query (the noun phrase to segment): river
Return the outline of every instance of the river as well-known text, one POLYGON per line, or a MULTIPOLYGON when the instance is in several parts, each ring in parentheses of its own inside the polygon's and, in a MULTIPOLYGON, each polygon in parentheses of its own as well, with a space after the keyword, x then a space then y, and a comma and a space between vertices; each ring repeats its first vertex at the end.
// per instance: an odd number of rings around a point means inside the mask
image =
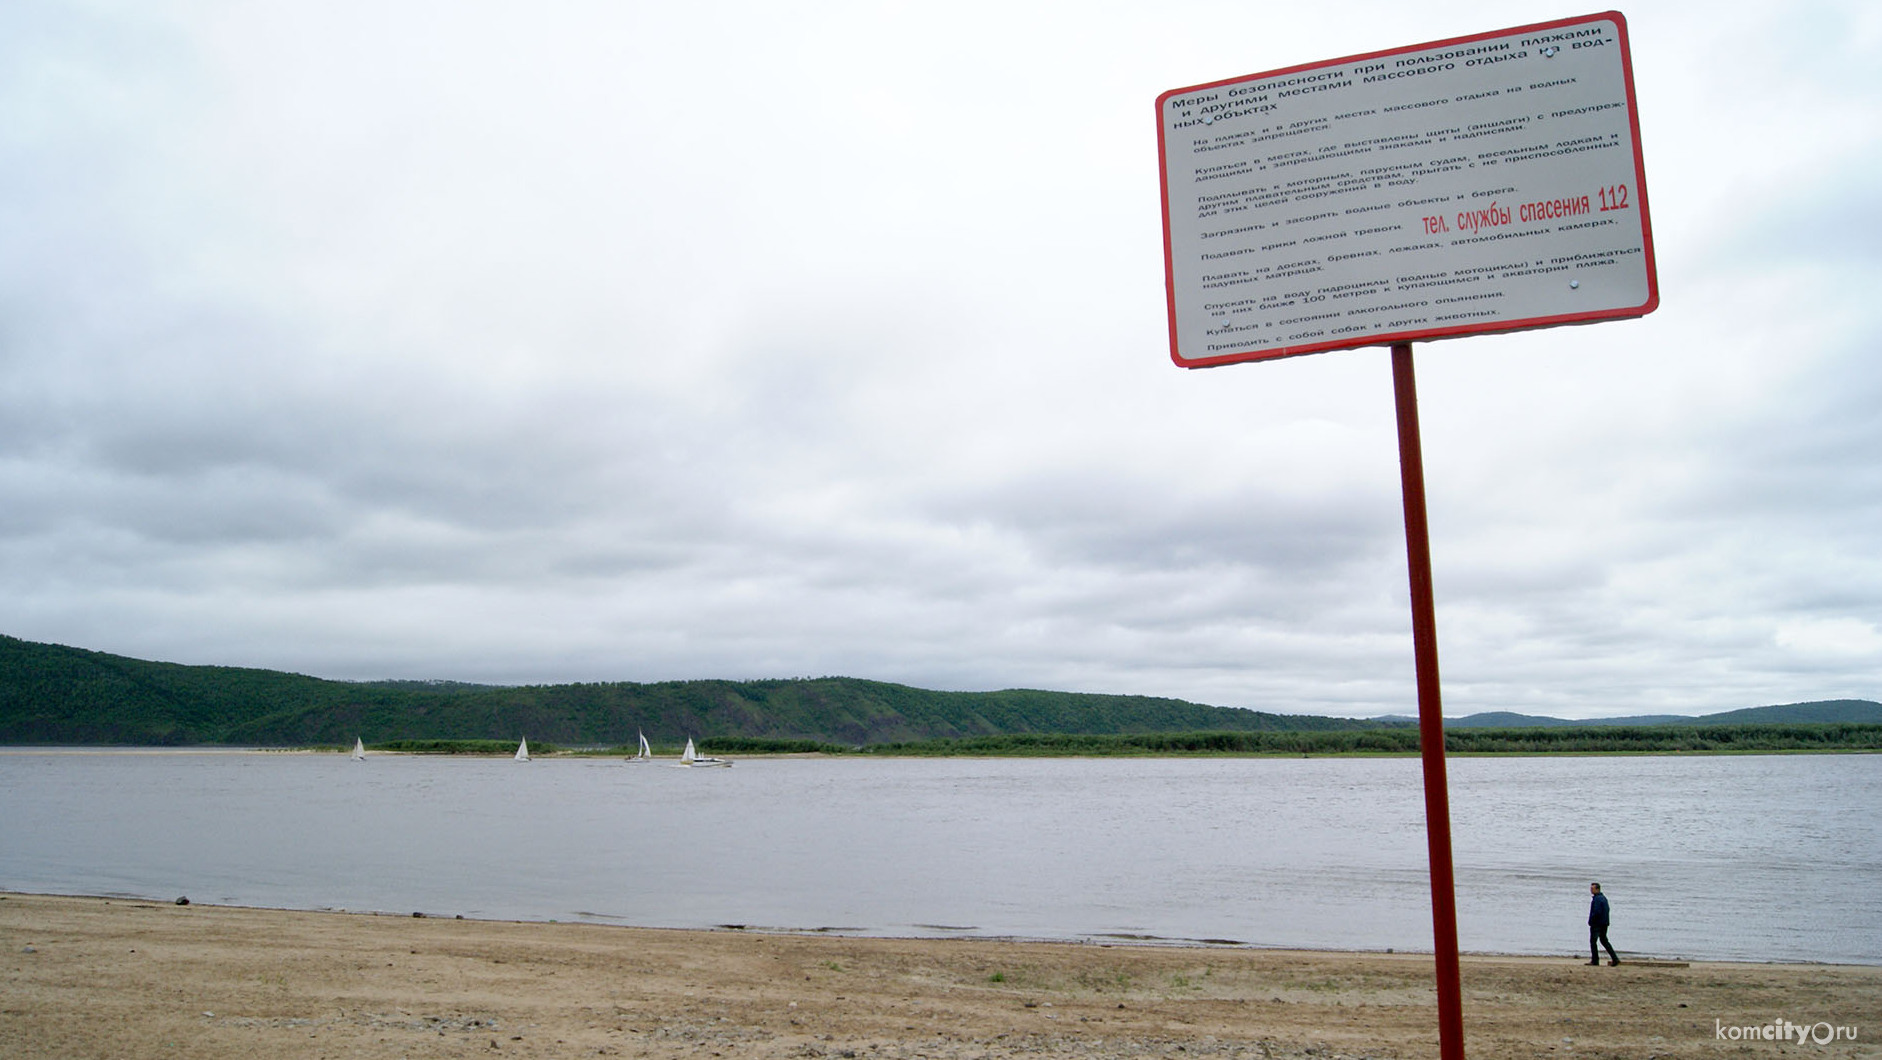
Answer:
MULTIPOLYGON (((0 749, 0 890, 191 899, 225 904, 664 926, 1079 939, 1229 940, 1255 946, 1430 951, 1431 934, 1419 762, 1404 758, 1016 759, 759 758, 708 771, 580 758, 498 759, 297 753, 75 751, 0 749)), ((1613 941, 1625 956, 1882 963, 1882 755, 1452 758, 1450 766, 1460 940, 1465 951, 1562 955, 1584 946, 1588 882, 1600 880, 1614 907, 1613 941)))

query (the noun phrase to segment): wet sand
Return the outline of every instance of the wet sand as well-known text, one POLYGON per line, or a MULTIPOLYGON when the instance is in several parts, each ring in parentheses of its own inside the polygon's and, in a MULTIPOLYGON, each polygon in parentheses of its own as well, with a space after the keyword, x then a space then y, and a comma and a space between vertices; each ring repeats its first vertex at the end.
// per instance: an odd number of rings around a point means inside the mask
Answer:
MULTIPOLYGON (((914 940, 684 931, 245 909, 129 900, 0 895, 0 1057, 376 1058, 475 1057, 994 1058, 1028 1055, 1079 1057, 1437 1057, 1430 956, 971 940, 914 940)), ((1882 967, 1705 963, 1599 966, 1564 957, 1464 957, 1466 1048, 1472 1057, 1882 1056, 1882 967), (1765 1025, 1776 1019, 1856 1027, 1859 1038, 1823 1046, 1718 1040, 1717 1026, 1765 1025)))

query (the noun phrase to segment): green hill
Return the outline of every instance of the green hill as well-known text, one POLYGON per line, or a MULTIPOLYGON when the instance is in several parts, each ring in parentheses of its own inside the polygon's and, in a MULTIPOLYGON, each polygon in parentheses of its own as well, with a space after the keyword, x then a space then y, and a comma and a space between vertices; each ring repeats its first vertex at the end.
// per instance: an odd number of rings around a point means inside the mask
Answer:
POLYGON ((978 693, 944 692, 849 678, 750 681, 631 682, 508 687, 418 681, 342 682, 266 670, 159 663, 0 636, 0 744, 242 745, 281 746, 410 740, 528 739, 570 746, 631 744, 640 730, 657 742, 722 738, 815 741, 851 745, 1035 733, 1108 734, 1197 731, 1325 731, 1379 728, 1379 722, 1267 713, 1163 698, 1017 690, 978 693))
POLYGON ((1446 720, 1446 730, 1462 728, 1608 727, 1619 726, 1633 727, 1675 725, 1692 726, 1791 724, 1882 724, 1882 703, 1866 700, 1842 699, 1753 707, 1698 716, 1668 715, 1646 715, 1574 720, 1506 712, 1486 712, 1446 720))
POLYGON ((1882 724, 1882 702, 1846 699, 1808 702, 1748 708, 1700 716, 1685 724, 1713 725, 1728 724, 1815 724, 1837 723, 1882 724))
MULTIPOLYGON (((656 743, 676 745, 689 736, 723 751, 785 750, 789 745, 891 748, 903 753, 1088 754, 1129 753, 1405 753, 1418 747, 1413 722, 1276 714, 1151 697, 1017 690, 974 693, 930 691, 897 684, 837 677, 798 680, 634 682, 508 687, 441 681, 342 682, 266 670, 153 662, 0 636, 0 744, 285 746, 375 744, 484 740, 568 746, 620 746, 643 730, 656 743)), ((1510 714, 1479 715, 1447 725, 1447 747, 1456 752, 1555 752, 1882 749, 1882 705, 1861 699, 1750 708, 1695 718, 1649 718, 1580 723, 1510 714)))

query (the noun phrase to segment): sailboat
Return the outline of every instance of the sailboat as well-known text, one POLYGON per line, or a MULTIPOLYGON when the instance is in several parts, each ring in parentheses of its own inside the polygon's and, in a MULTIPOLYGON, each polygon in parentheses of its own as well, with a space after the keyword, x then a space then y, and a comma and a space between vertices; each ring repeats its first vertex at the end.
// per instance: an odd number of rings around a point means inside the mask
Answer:
POLYGON ((364 760, 365 756, 365 750, 363 744, 363 738, 356 738, 356 742, 355 747, 352 751, 351 756, 354 760, 364 760))
POLYGON ((514 756, 514 760, 520 762, 527 762, 531 760, 528 752, 526 739, 519 741, 519 746, 514 756))
POLYGON ((652 761, 650 745, 643 733, 638 733, 639 749, 637 754, 627 761, 634 762, 648 762, 652 761))
POLYGON ((732 765, 730 761, 713 757, 704 757, 697 754, 693 740, 689 737, 681 757, 677 765, 683 767, 728 767, 732 765))

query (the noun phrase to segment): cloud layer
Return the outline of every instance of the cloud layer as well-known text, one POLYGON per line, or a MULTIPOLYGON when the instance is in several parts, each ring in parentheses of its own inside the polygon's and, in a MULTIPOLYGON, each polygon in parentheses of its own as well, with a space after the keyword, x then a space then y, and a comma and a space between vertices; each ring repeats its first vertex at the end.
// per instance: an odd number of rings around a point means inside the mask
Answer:
MULTIPOLYGON (((1560 15, 1493 5, 1376 3, 1280 16, 1239 5, 873 5, 361 4, 11 8, 0 24, 0 631, 145 657, 290 669, 336 677, 435 677, 512 682, 845 674, 949 688, 1042 687, 1151 694, 1284 711, 1369 714, 1412 710, 1409 634, 1389 373, 1382 349, 1185 374, 1167 362, 1152 101, 1162 89, 1560 15)), ((1882 695, 1882 417, 1882 221, 1872 191, 1882 143, 1882 19, 1862 4, 1667 4, 1629 10, 1664 306, 1643 321, 1426 345, 1418 353, 1447 707, 1588 717, 1882 695)))

